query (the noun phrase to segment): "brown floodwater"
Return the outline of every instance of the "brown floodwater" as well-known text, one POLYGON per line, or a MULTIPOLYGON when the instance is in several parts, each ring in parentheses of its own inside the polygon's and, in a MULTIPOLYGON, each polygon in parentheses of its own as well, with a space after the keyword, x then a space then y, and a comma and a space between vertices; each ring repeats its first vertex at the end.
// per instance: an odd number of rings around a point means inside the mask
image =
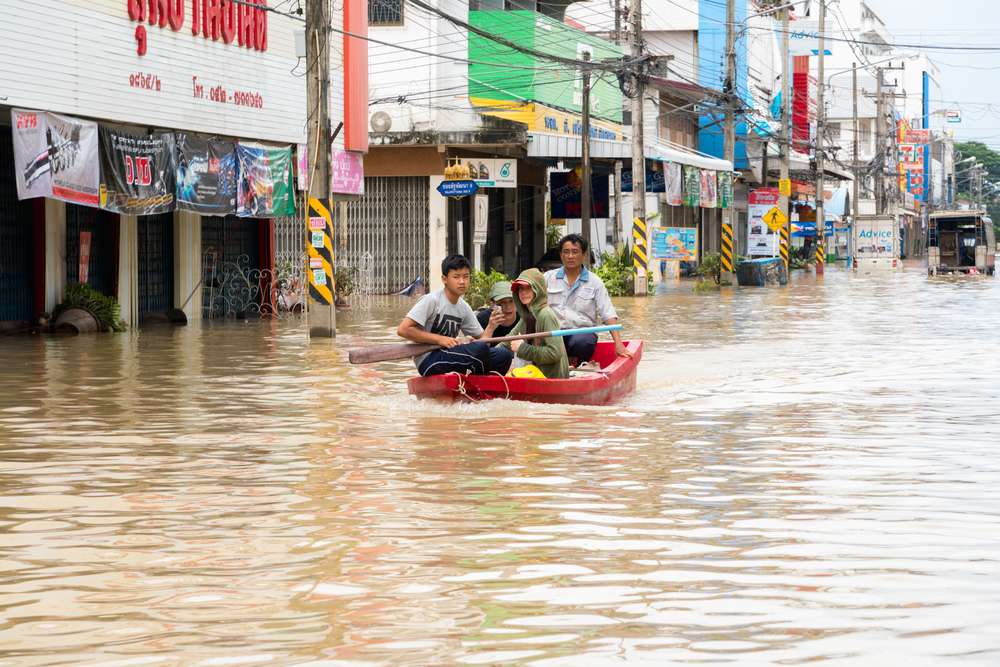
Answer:
POLYGON ((235 321, 91 337, 13 337, 0 341, 0 665, 416 665, 827 664, 882 665, 1000 664, 1000 284, 995 280, 928 280, 922 271, 859 279, 833 268, 821 284, 806 276, 787 289, 740 289, 702 296, 674 286, 651 298, 617 300, 629 336, 647 340, 637 391, 625 404, 605 409, 498 401, 451 407, 414 401, 405 392, 408 362, 354 368, 345 363, 347 346, 393 340, 395 325, 409 301, 386 297, 342 315, 336 343, 309 341, 302 321, 235 321))

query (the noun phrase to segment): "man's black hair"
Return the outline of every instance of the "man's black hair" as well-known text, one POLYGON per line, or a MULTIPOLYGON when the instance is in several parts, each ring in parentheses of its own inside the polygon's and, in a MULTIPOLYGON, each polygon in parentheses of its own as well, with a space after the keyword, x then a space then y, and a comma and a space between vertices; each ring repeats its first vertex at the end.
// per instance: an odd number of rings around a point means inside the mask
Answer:
POLYGON ((446 257, 441 263, 442 276, 447 276, 450 271, 454 270, 469 269, 471 272, 471 266, 469 260, 462 255, 454 254, 446 257))
POLYGON ((580 246, 581 250, 585 255, 588 252, 589 246, 588 242, 582 235, 574 233, 570 233, 561 238, 558 243, 558 247, 561 252, 565 243, 567 242, 571 242, 580 246))

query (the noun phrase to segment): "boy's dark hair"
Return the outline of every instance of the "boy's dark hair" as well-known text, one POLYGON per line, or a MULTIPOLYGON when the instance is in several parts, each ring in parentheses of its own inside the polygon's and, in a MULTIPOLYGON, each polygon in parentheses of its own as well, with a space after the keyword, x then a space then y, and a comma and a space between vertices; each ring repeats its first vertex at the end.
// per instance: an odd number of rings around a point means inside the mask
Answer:
POLYGON ((570 233, 561 238, 558 243, 558 247, 561 252, 565 243, 571 242, 580 246, 582 252, 586 254, 589 248, 589 245, 587 241, 582 235, 574 233, 570 233))
POLYGON ((469 269, 471 272, 471 266, 469 260, 464 256, 455 254, 447 256, 441 263, 442 276, 447 276, 450 271, 454 270, 469 269))

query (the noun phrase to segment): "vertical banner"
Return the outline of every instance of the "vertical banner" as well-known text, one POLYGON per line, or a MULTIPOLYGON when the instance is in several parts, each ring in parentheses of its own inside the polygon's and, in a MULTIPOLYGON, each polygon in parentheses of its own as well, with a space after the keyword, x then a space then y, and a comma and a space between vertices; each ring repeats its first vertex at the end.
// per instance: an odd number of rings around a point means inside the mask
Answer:
POLYGON ((307 144, 297 144, 296 151, 297 190, 304 192, 308 190, 308 181, 309 177, 308 168, 308 148, 307 144))
POLYGON ((700 206, 703 208, 717 208, 717 187, 716 172, 709 170, 701 170, 700 175, 700 206))
POLYGON ((92 232, 88 231, 80 231, 79 236, 78 278, 77 282, 81 284, 87 284, 89 277, 89 267, 91 250, 92 236, 92 232))
POLYGON ((672 206, 679 206, 684 203, 682 166, 678 163, 667 163, 665 166, 665 184, 667 203, 672 206))
POLYGON ((700 179, 700 170, 694 167, 684 166, 683 170, 684 180, 684 196, 683 205, 691 207, 699 207, 701 186, 700 179))
POLYGON ((730 209, 733 205, 733 176, 731 172, 718 172, 718 207, 722 209, 730 209))
POLYGON ((291 146, 273 147, 240 142, 236 146, 238 165, 238 178, 236 215, 240 217, 280 217, 294 214, 294 191, 291 146))
POLYGON ((778 246, 778 236, 771 232, 763 217, 779 204, 780 198, 779 190, 775 188, 757 188, 749 192, 748 199, 748 219, 747 254, 752 257, 757 256, 773 257, 777 254, 778 246))
POLYGON ((52 177, 52 197, 66 201, 95 207, 99 206, 100 169, 98 127, 97 123, 51 113, 46 113, 46 119, 49 142, 49 160, 52 177))
POLYGON ((175 199, 175 170, 174 137, 172 132, 157 133, 146 135, 132 134, 111 126, 101 125, 100 130, 102 181, 100 187, 100 207, 110 211, 133 215, 150 215, 173 211, 175 199))
POLYGON ((236 181, 237 169, 234 142, 183 133, 176 133, 176 199, 178 208, 208 216, 224 216, 236 212, 236 181))
POLYGON ((15 175, 18 199, 27 199, 37 197, 50 197, 52 193, 52 182, 50 164, 46 114, 36 110, 12 109, 11 114, 15 175))
POLYGON ((334 278, 333 224, 328 202, 309 196, 306 220, 307 224, 306 232, 307 236, 309 295, 314 302, 326 306, 334 305, 335 284, 334 278))

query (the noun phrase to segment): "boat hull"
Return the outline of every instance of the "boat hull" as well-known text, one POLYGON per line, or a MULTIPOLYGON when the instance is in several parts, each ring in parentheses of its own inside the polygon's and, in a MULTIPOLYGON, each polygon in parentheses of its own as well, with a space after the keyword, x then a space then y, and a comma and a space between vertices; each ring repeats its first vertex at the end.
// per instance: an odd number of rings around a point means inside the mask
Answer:
POLYGON ((642 355, 643 344, 640 339, 625 342, 633 357, 616 357, 613 342, 599 342, 593 359, 602 365, 601 372, 580 374, 568 379, 544 379, 503 377, 494 374, 485 376, 450 374, 413 378, 408 381, 409 393, 421 399, 473 402, 498 398, 543 403, 587 405, 609 405, 619 402, 635 390, 637 367, 642 355))

